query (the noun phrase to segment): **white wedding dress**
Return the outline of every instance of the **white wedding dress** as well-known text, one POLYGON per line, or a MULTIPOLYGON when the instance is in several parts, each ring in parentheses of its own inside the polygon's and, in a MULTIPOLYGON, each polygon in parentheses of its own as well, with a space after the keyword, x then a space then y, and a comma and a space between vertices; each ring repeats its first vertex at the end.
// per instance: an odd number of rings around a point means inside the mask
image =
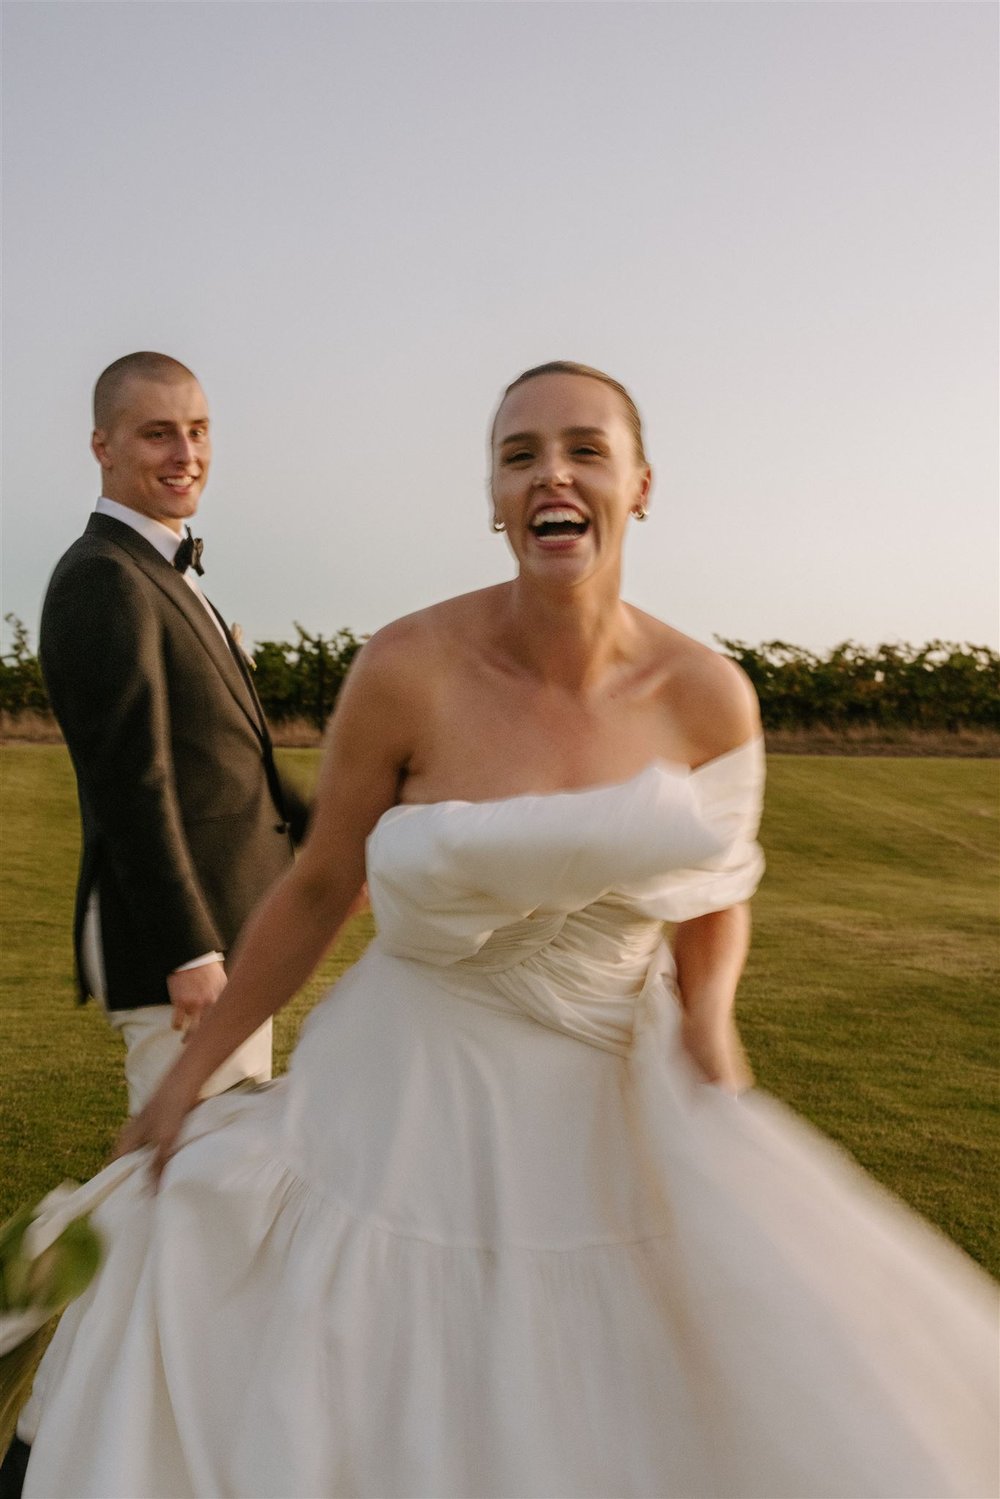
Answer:
POLYGON ((755 841, 763 753, 757 740, 693 772, 660 762, 619 786, 490 802, 399 806, 382 817, 369 842, 369 883, 379 937, 307 1022, 289 1077, 256 1093, 215 1098, 196 1109, 156 1197, 149 1192, 144 1152, 115 1163, 78 1194, 108 1238, 107 1263, 88 1293, 66 1313, 43 1367, 43 1412, 24 1491, 35 1499, 392 1496, 576 1499, 815 1499, 983 1499, 995 1493, 996 1340, 991 1283, 958 1250, 875 1186, 846 1157, 774 1101, 755 1093, 738 1100, 700 1082, 678 1049, 676 995, 662 926, 748 898, 761 872, 755 841))

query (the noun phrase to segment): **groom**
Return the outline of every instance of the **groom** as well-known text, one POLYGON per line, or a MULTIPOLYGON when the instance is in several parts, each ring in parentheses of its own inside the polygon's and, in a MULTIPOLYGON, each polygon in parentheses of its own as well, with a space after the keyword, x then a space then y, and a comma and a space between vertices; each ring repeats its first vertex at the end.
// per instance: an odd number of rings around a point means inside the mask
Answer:
MULTIPOLYGON (((217 611, 200 589, 201 545, 183 525, 197 510, 212 456, 205 396, 190 369, 160 353, 135 353, 114 362, 95 387, 92 449, 102 469, 102 494, 84 532, 57 564, 43 607, 39 653, 53 709, 62 727, 77 777, 84 836, 74 932, 82 999, 95 994, 124 1038, 130 1114, 141 1108, 226 983, 224 961, 253 905, 292 862, 292 836, 304 829, 306 809, 279 781, 266 724, 244 658, 217 611)), ((209 1079, 204 1094, 271 1075, 271 1022, 266 1023, 209 1079)), ((0 1469, 0 1499, 17 1499, 44 1395, 37 1387, 0 1469)))
MULTIPOLYGON (((160 353, 134 353, 105 369, 95 385, 92 449, 102 471, 102 494, 84 532, 59 561, 45 596, 39 654, 53 709, 63 730, 77 776, 83 835, 74 935, 82 998, 97 996, 125 1041, 129 1112, 137 1113, 226 983, 225 959, 252 907, 292 861, 292 821, 300 833, 306 810, 280 783, 266 726, 245 659, 219 614, 200 588, 201 546, 184 523, 195 515, 208 474, 211 450, 207 404, 197 379, 184 365, 160 353)), ((205 1094, 271 1075, 270 1021, 210 1078, 205 1094)))

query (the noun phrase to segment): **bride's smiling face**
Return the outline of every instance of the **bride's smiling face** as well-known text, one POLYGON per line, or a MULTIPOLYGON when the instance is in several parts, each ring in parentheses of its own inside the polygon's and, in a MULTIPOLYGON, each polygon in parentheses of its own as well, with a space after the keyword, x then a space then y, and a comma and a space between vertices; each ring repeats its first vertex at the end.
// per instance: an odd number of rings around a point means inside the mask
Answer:
POLYGON ((618 393, 600 380, 586 375, 551 373, 529 379, 512 390, 499 408, 492 437, 492 498, 496 519, 503 522, 522 574, 573 584, 608 566, 617 567, 630 512, 647 504, 652 472, 637 456, 635 436, 618 393))

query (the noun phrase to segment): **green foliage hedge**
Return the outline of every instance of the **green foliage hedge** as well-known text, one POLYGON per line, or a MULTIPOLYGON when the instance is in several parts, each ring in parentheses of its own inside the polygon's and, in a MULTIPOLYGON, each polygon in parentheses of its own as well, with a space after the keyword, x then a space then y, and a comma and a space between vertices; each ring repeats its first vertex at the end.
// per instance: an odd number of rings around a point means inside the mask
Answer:
MULTIPOLYGON (((916 648, 906 644, 883 644, 871 649, 847 641, 823 656, 777 640, 756 646, 717 637, 720 648, 746 671, 758 692, 765 729, 864 726, 957 731, 966 728, 1000 728, 1000 656, 988 647, 937 641, 916 648)), ((256 686, 268 718, 276 724, 301 719, 321 728, 332 710, 341 682, 364 640, 346 628, 328 637, 309 633, 296 623, 296 641, 264 641, 255 645, 256 686)), ((27 629, 15 615, 5 616, 14 638, 11 649, 0 657, 0 712, 48 712, 48 702, 37 658, 31 651, 27 629)))
POLYGON ((275 723, 296 719, 304 719, 321 729, 330 715, 343 678, 363 642, 346 628, 329 637, 310 634, 296 623, 297 641, 293 644, 280 641, 265 641, 256 645, 252 654, 256 666, 255 684, 267 717, 275 723))
POLYGON ((841 728, 856 725, 956 730, 969 727, 1000 728, 1000 656, 988 647, 934 640, 923 646, 882 644, 870 650, 853 642, 842 643, 823 657, 778 640, 755 647, 717 637, 722 649, 746 671, 759 695, 764 726, 771 729, 828 725, 841 728))
POLYGON ((27 712, 45 713, 50 711, 48 699, 38 658, 31 652, 27 628, 15 615, 7 613, 5 620, 14 635, 10 652, 0 655, 0 710, 12 714, 27 712))

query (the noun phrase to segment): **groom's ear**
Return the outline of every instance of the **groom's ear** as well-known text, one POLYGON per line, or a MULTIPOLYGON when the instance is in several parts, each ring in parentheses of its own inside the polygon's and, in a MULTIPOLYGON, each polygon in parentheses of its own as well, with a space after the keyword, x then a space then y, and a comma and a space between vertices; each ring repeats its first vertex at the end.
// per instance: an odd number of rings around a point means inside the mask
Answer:
POLYGON ((112 466, 108 452, 108 434, 104 429, 98 428, 93 431, 91 441, 91 449, 102 469, 107 470, 112 466))

